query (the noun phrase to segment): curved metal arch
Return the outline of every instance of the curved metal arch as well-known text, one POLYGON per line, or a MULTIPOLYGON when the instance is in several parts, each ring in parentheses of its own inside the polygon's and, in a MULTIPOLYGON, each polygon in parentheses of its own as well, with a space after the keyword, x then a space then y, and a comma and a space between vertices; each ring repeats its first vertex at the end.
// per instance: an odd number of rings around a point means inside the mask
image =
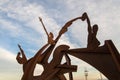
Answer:
POLYGON ((88 48, 76 49, 70 49, 69 51, 65 51, 69 54, 78 58, 81 59, 94 67, 101 72, 110 80, 120 80, 120 55, 116 48, 111 40, 107 40, 103 46, 99 47, 95 50, 89 50, 88 48))

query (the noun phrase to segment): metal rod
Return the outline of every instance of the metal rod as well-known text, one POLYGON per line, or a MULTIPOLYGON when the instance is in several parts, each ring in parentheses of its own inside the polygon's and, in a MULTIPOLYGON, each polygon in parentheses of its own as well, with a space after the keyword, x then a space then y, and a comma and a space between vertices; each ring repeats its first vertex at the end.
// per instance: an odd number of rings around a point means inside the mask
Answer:
POLYGON ((43 19, 39 17, 39 19, 47 35, 49 38, 49 34, 48 33, 42 20, 43 19))

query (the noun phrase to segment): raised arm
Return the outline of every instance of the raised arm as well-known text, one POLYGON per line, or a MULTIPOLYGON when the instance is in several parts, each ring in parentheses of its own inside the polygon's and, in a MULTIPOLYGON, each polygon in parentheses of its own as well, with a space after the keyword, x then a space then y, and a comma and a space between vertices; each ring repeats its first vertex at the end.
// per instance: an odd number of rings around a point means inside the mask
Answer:
POLYGON ((21 56, 22 54, 22 59, 26 61, 27 61, 27 59, 23 50, 19 44, 18 45, 18 46, 20 50, 21 56))
POLYGON ((88 16, 87 13, 83 13, 83 16, 82 17, 87 19, 88 28, 88 32, 91 33, 92 30, 90 21, 88 16))
POLYGON ((54 44, 54 40, 53 39, 54 37, 52 32, 51 31, 48 35, 47 29, 46 29, 44 24, 42 20, 43 19, 39 17, 39 21, 40 21, 47 35, 48 39, 48 43, 50 44, 54 44))

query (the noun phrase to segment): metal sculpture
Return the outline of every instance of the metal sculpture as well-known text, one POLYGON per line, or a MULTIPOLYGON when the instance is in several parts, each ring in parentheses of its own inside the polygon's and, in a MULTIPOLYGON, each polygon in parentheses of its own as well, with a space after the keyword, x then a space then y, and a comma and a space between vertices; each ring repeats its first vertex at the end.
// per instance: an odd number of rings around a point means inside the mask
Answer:
POLYGON ((69 73, 69 80, 73 80, 73 77, 72 72, 78 71, 77 70, 77 65, 71 65, 71 60, 68 54, 69 54, 83 60, 91 65, 97 69, 101 72, 110 80, 120 80, 120 57, 119 53, 115 47, 111 40, 109 40, 105 41, 105 45, 101 46, 99 46, 100 44, 99 40, 96 37, 98 29, 98 25, 94 24, 92 29, 91 24, 88 16, 87 13, 83 13, 81 17, 78 17, 71 20, 66 23, 59 32, 59 33, 55 40, 53 40, 53 36, 54 37, 52 32, 48 33, 43 22, 41 18, 39 18, 40 22, 41 22, 46 33, 48 37, 48 43, 43 46, 33 57, 28 60, 27 59, 23 50, 19 44, 18 47, 20 48, 20 52, 18 52, 18 54, 16 58, 19 64, 23 64, 23 75, 21 80, 67 80, 65 76, 64 75, 65 73, 69 73), (88 26, 88 41, 87 48, 69 49, 69 46, 67 45, 60 45, 57 47, 55 48, 57 41, 58 42, 63 33, 67 32, 68 28, 75 21, 79 19, 85 21, 86 19, 88 26), (44 70, 41 75, 35 76, 33 75, 36 64, 39 64, 43 66, 44 70), (52 60, 48 63, 48 60, 52 52, 53 52, 53 56, 52 60), (61 64, 61 59, 62 61, 63 56, 65 56, 66 62, 63 64, 61 64), (54 51, 54 47, 55 49, 54 51), (112 67, 109 67, 110 66, 112 67))

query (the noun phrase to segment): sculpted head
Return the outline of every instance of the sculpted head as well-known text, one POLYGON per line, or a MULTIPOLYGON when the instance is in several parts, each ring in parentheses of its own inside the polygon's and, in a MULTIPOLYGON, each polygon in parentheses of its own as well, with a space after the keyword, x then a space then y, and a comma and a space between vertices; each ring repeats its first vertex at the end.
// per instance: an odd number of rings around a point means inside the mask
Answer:
POLYGON ((97 33, 98 29, 98 25, 96 24, 94 25, 93 26, 93 32, 96 33, 97 33))

